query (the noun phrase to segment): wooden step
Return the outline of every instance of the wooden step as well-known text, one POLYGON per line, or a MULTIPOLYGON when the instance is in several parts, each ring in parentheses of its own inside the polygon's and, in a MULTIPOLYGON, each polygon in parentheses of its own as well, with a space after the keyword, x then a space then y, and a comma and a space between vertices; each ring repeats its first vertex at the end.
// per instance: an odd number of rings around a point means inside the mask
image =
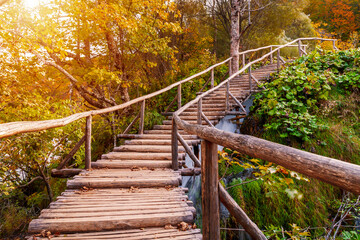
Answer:
POLYGON ((193 219, 193 215, 191 211, 183 211, 184 212, 150 214, 146 215, 141 214, 137 215, 116 216, 108 217, 67 218, 51 219, 33 219, 29 225, 28 232, 33 233, 40 232, 45 229, 51 232, 67 233, 78 232, 83 232, 104 231, 126 229, 137 229, 147 227, 163 227, 168 224, 172 224, 176 225, 180 222, 185 222, 192 223, 193 219))
MULTIPOLYGON (((118 239, 135 240, 166 239, 171 239, 175 240, 186 239, 201 240, 202 236, 200 230, 201 229, 191 229, 184 231, 180 231, 177 229, 166 229, 164 227, 160 228, 150 228, 138 229, 126 230, 114 231, 100 232, 84 233, 68 234, 64 235, 54 236, 53 239, 58 240, 79 240, 90 239, 95 240, 102 239, 100 240, 106 239, 113 240, 118 239)), ((36 239, 40 240, 48 240, 48 238, 36 237, 36 239)), ((35 238, 30 237, 29 240, 35 240, 35 238)))
MULTIPOLYGON (((100 159, 125 160, 129 159, 138 160, 171 160, 172 158, 171 153, 152 153, 134 152, 111 152, 107 154, 103 154, 100 159)), ((179 159, 183 159, 185 158, 185 154, 184 153, 180 153, 179 155, 179 159)))
MULTIPOLYGON (((133 140, 127 140, 126 139, 125 144, 140 145, 172 145, 171 140, 162 140, 144 139, 135 139, 133 140)), ((201 140, 188 140, 186 141, 189 146, 196 145, 200 144, 201 140)), ((162 126, 171 127, 170 125, 160 125, 162 126)))
POLYGON ((99 160, 95 162, 92 162, 92 167, 95 168, 102 168, 109 169, 107 168, 122 169, 128 169, 133 167, 150 168, 148 169, 155 168, 171 168, 172 164, 172 162, 171 161, 157 160, 119 160, 115 161, 111 160, 99 160))
MULTIPOLYGON (((171 144, 170 146, 159 145, 161 146, 155 145, 134 145, 126 144, 118 147, 115 147, 113 151, 118 152, 159 152, 157 153, 171 152, 172 150, 171 144)), ((185 150, 183 147, 179 146, 178 149, 179 152, 185 152, 185 150)))
POLYGON ((178 186, 181 182, 181 176, 179 173, 172 171, 157 171, 145 170, 133 171, 129 169, 112 169, 112 171, 103 172, 102 170, 98 170, 94 169, 93 171, 90 171, 85 174, 79 175, 75 177, 67 182, 67 187, 72 189, 85 187, 90 188, 123 188, 138 187, 142 188, 153 187, 178 186))

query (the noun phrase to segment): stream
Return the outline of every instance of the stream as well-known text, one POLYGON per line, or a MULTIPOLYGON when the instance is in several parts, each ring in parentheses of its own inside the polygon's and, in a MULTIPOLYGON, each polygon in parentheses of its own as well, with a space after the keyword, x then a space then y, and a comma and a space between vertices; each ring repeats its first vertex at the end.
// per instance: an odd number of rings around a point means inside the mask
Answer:
MULTIPOLYGON (((196 176, 182 176, 182 187, 188 188, 188 192, 187 194, 190 200, 194 203, 194 208, 195 206, 197 214, 195 222, 201 228, 202 213, 201 204, 201 176, 200 175, 196 176)), ((229 132, 240 133, 240 125, 231 120, 237 116, 233 115, 226 115, 215 127, 218 129, 223 130, 229 132)), ((226 219, 229 217, 229 213, 227 209, 221 204, 220 209, 220 219, 226 219)), ((243 103, 246 110, 248 114, 253 103, 253 99, 251 96, 250 98, 243 103)), ((246 240, 251 239, 246 233, 242 231, 237 231, 239 232, 239 236, 238 240, 246 240)), ((194 167, 193 161, 191 159, 188 155, 186 155, 185 162, 186 166, 190 168, 194 167)), ((219 145, 217 150, 221 151, 224 147, 219 145)), ((201 146, 199 144, 199 152, 201 153, 201 146)), ((201 155, 199 153, 199 159, 201 162, 201 155)), ((244 119, 240 119, 240 123, 242 123, 244 119)), ((227 184, 226 178, 224 180, 225 184, 227 184)), ((241 226, 238 227, 241 228, 241 226)))

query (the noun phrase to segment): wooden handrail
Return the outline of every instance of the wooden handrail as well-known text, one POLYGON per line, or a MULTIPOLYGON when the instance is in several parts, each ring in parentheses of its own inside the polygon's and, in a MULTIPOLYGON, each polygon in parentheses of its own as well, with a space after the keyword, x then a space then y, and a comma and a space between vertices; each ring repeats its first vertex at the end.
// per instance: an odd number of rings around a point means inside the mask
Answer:
POLYGON ((232 149, 245 154, 251 157, 260 159, 278 164, 291 170, 322 181, 341 188, 356 194, 360 194, 360 166, 346 162, 331 158, 322 156, 272 142, 258 138, 252 136, 227 132, 213 128, 197 125, 192 125, 182 120, 174 113, 173 117, 178 127, 182 128, 187 132, 198 136, 209 141, 232 149))
POLYGON ((211 66, 208 68, 202 71, 183 80, 177 82, 157 91, 141 97, 134 99, 122 104, 102 109, 90 111, 74 114, 64 118, 40 121, 30 121, 12 122, 8 123, 0 124, 0 139, 6 137, 21 133, 33 132, 45 130, 53 128, 62 127, 73 122, 86 117, 104 114, 120 110, 128 107, 132 105, 154 97, 170 90, 197 77, 202 75, 221 65, 225 64, 231 60, 231 57, 221 62, 211 66))

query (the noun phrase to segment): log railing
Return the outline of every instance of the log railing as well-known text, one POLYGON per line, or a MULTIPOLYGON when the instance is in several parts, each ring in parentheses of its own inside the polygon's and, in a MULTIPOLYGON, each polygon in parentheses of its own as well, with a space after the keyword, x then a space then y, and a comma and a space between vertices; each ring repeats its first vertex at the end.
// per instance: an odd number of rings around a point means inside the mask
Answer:
MULTIPOLYGON (((230 62, 231 57, 187 78, 155 92, 132 100, 122 104, 102 109, 74 114, 64 118, 51 120, 14 122, 0 124, 0 139, 22 133, 35 132, 64 126, 81 119, 86 119, 85 136, 75 147, 71 152, 72 156, 85 141, 85 169, 91 169, 91 151, 92 117, 98 115, 110 113, 129 107, 134 104, 140 103, 141 107, 139 115, 133 121, 120 137, 135 138, 139 135, 126 134, 135 122, 140 118, 139 134, 143 134, 146 100, 159 95, 177 87, 177 96, 178 110, 173 114, 172 125, 172 169, 179 169, 178 154, 178 141, 182 144, 194 162, 196 167, 200 166, 200 162, 187 146, 178 132, 179 127, 190 133, 195 134, 204 139, 202 150, 202 165, 203 193, 203 205, 206 209, 203 218, 205 222, 204 229, 204 239, 218 239, 218 217, 210 218, 218 209, 219 205, 211 199, 217 200, 219 191, 221 200, 236 217, 245 215, 239 207, 232 204, 233 200, 229 199, 222 188, 218 188, 217 169, 217 149, 216 144, 220 144, 254 156, 269 160, 309 176, 319 173, 317 164, 324 163, 324 172, 322 180, 360 194, 359 169, 353 165, 322 157, 315 155, 302 155, 297 152, 286 147, 282 148, 272 142, 264 155, 260 153, 265 149, 258 149, 263 140, 246 136, 247 140, 242 139, 243 135, 233 135, 221 132, 221 137, 217 129, 202 126, 202 120, 207 119, 201 109, 201 102, 203 98, 226 84, 226 106, 225 113, 229 113, 230 109, 229 99, 231 96, 244 112, 242 105, 229 90, 229 84, 232 79, 249 69, 249 79, 255 79, 251 74, 251 66, 269 57, 272 64, 273 54, 277 53, 278 70, 280 66, 280 61, 285 62, 280 55, 280 48, 291 47, 297 42, 299 47, 299 55, 307 53, 300 41, 314 40, 319 41, 333 41, 333 46, 336 50, 335 40, 315 38, 302 38, 281 46, 271 46, 242 52, 243 60, 243 68, 215 87, 213 75, 214 69, 219 66, 230 62), (181 102, 181 86, 185 83, 211 71, 211 89, 199 95, 193 100, 183 106, 181 102), (198 125, 190 125, 180 119, 179 115, 192 105, 198 103, 198 125), (246 64, 246 54, 252 52, 270 48, 270 52, 255 60, 246 64), (310 164, 314 165, 299 170, 296 164, 310 164), (334 176, 336 180, 328 180, 328 176, 334 176), (340 171, 346 171, 347 176, 343 176, 340 171), (355 185, 349 182, 354 181, 355 185)), ((240 222, 248 233, 253 233, 256 239, 264 239, 261 235, 256 235, 261 230, 255 229, 250 219, 239 217, 240 222)), ((249 92, 249 97, 252 90, 252 86, 249 92)))
MULTIPOLYGON (((243 56, 249 52, 270 48, 270 52, 255 60, 246 64, 237 72, 221 83, 217 86, 198 96, 193 100, 187 103, 173 114, 173 120, 172 137, 177 143, 178 129, 180 128, 191 134, 196 135, 202 139, 201 152, 201 175, 203 226, 203 239, 220 239, 220 234, 219 199, 250 235, 254 239, 267 239, 261 231, 247 216, 245 212, 241 209, 221 185, 218 179, 218 162, 217 145, 227 147, 255 158, 259 158, 268 161, 281 165, 289 169, 331 184, 355 193, 360 194, 360 166, 329 158, 310 153, 264 140, 255 137, 227 132, 219 130, 213 127, 202 126, 202 99, 222 87, 226 86, 226 111, 230 111, 229 98, 231 96, 240 107, 243 105, 237 100, 229 90, 229 84, 231 80, 248 70, 249 78, 249 98, 252 91, 251 81, 253 78, 258 85, 258 81, 251 73, 251 66, 269 57, 272 63, 273 54, 277 53, 277 68, 280 69, 280 63, 285 61, 280 57, 280 49, 290 46, 298 46, 299 56, 306 54, 305 48, 302 42, 312 40, 319 41, 333 41, 334 50, 337 50, 333 39, 306 38, 301 38, 276 48, 272 46, 246 51, 243 56), (196 104, 198 108, 197 124, 190 124, 185 121, 181 120, 180 116, 186 109, 196 104)), ((177 145, 172 145, 173 160, 173 166, 179 167, 177 160, 178 150, 177 145)))

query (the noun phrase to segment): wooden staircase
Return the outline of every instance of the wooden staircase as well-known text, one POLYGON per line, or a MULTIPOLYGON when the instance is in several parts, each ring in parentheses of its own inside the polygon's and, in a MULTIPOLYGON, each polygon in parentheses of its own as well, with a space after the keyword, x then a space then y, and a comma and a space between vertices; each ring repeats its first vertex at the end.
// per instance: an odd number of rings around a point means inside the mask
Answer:
MULTIPOLYGON (((67 190, 60 195, 55 202, 51 203, 48 209, 43 209, 38 219, 33 220, 29 226, 30 239, 46 239, 49 234, 56 239, 202 239, 201 232, 193 224, 196 211, 186 194, 187 189, 181 187, 181 173, 171 169, 172 160, 171 147, 171 117, 160 125, 155 125, 152 130, 148 130, 134 139, 125 141, 124 145, 115 148, 112 152, 102 155, 98 161, 92 163, 93 170, 85 170, 67 182, 67 190)), ((202 110, 207 117, 214 125, 225 116, 225 87, 222 87, 205 98, 202 104, 202 110)), ((249 80, 247 75, 242 75, 232 80, 230 84, 230 90, 241 103, 249 94, 249 80)), ((269 65, 253 71, 253 75, 260 80, 265 78, 276 69, 276 65, 269 65)), ((181 114, 181 118, 191 123, 197 123, 197 106, 192 106, 181 114)), ((179 128, 180 133, 189 146, 199 145, 200 141, 197 136, 187 134, 179 128)), ((179 164, 183 165, 186 153, 183 147, 179 143, 179 164)), ((236 102, 230 99, 231 109, 236 102)), ((254 88, 257 84, 253 82, 254 88)), ((203 125, 207 124, 203 120, 203 125)))

